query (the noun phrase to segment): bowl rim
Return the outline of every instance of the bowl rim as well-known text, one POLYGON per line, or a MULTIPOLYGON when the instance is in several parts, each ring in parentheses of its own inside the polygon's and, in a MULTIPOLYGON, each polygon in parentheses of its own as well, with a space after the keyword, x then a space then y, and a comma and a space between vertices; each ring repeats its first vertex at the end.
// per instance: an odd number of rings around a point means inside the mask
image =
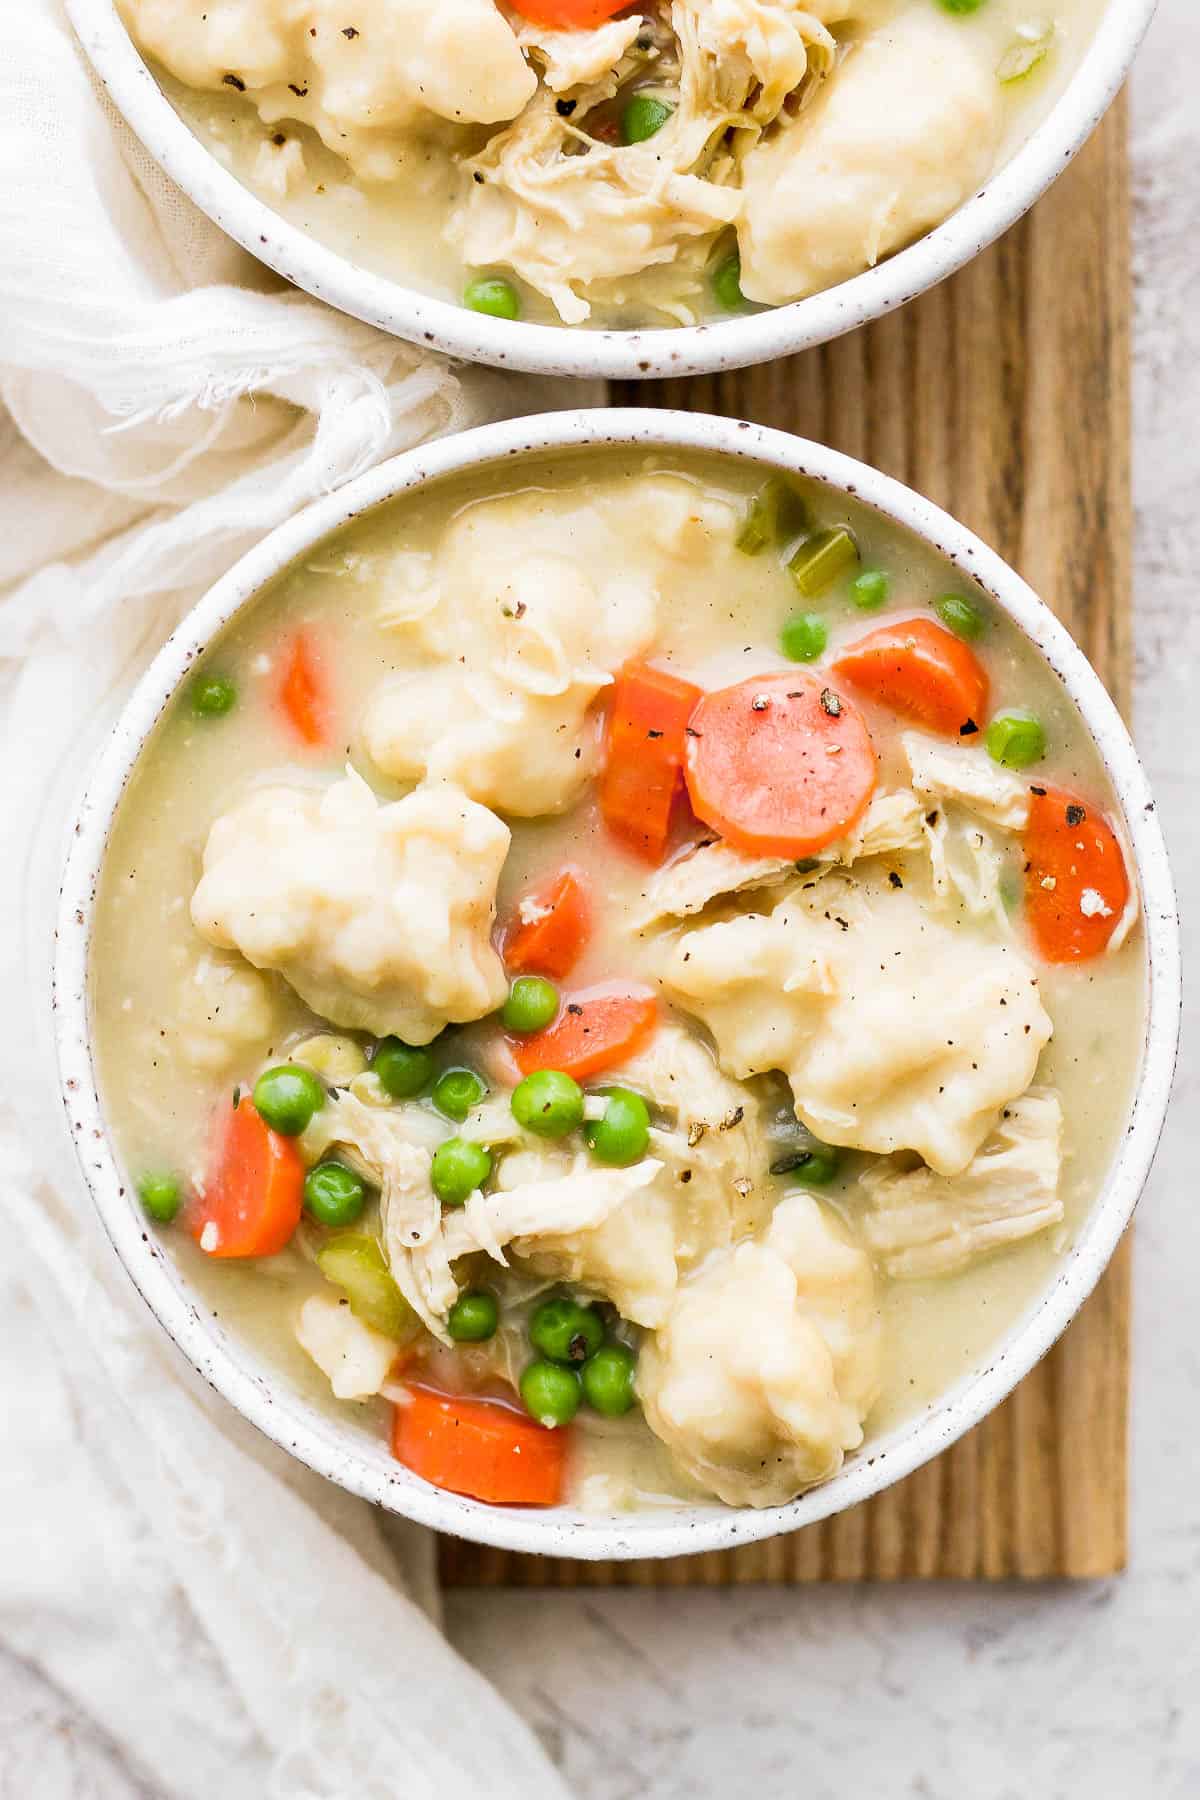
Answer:
POLYGON ((247 1419, 308 1467, 368 1500, 443 1531, 495 1547, 591 1560, 665 1556, 725 1548, 797 1529, 865 1500, 944 1450, 1001 1401, 1055 1342, 1099 1279, 1130 1218, 1149 1174, 1171 1091, 1182 995, 1178 919, 1172 878, 1154 800, 1124 723, 1081 649, 1022 579, 965 527, 896 480, 829 448, 743 421, 652 409, 588 409, 485 425, 404 453, 306 508, 247 553, 187 614, 136 685, 105 744, 72 819, 58 911, 52 998, 62 1097, 82 1170, 108 1235, 141 1295, 193 1367, 247 1419), (114 815, 146 741, 197 656, 262 586, 327 535, 380 503, 444 476, 486 468, 529 453, 612 446, 729 456, 805 476, 877 510, 920 537, 981 584, 1057 672, 1102 757, 1124 818, 1140 892, 1146 956, 1147 999, 1142 1068, 1124 1137, 1101 1194, 1051 1281, 976 1368, 920 1412, 850 1457, 840 1474, 784 1506, 758 1510, 708 1505, 607 1515, 492 1507, 429 1487, 388 1457, 386 1446, 361 1437, 288 1389, 204 1309, 135 1206, 110 1138, 92 1054, 88 996, 88 964, 98 882, 114 815))
POLYGON ((133 43, 116 10, 116 0, 67 0, 67 11, 85 53, 113 103, 153 158, 215 224, 287 280, 341 311, 415 344, 475 362, 533 373, 615 379, 675 377, 740 368, 812 348, 900 307, 962 267, 1024 214, 1080 150, 1118 93, 1155 11, 1158 0, 1111 0, 1077 69, 1046 117, 1014 154, 947 221, 880 264, 832 288, 784 306, 687 327, 616 331, 493 319, 369 271, 282 218, 223 166, 175 111, 133 43))

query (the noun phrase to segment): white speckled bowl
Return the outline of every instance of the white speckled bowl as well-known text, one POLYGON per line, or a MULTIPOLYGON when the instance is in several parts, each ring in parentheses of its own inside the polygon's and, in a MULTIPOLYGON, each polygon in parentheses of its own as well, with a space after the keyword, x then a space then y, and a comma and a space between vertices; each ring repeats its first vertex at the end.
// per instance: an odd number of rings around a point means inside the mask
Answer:
POLYGON ((285 278, 342 310, 405 339, 478 362, 533 372, 613 379, 688 375, 760 363, 828 341, 900 306, 960 268, 1016 221, 1058 176, 1086 141, 1121 87, 1158 0, 1111 0, 1088 52, 1057 103, 1016 154, 945 223, 875 268, 824 292, 782 307, 685 328, 637 331, 589 330, 490 318, 414 291, 355 264, 283 219, 224 168, 175 112, 129 38, 111 0, 66 0, 80 43, 115 105, 160 165, 222 229, 285 278))
POLYGON ((501 1547, 588 1559, 658 1556, 721 1548, 795 1529, 860 1502, 939 1453, 996 1406, 1055 1341, 1096 1283, 1127 1224, 1147 1178, 1167 1105, 1174 1066, 1181 994, 1178 925, 1172 881, 1153 801, 1126 728, 1081 650, 1021 579, 964 527, 896 481, 826 448, 739 421, 651 410, 600 410, 558 414, 486 426, 403 455, 370 472, 275 531, 207 594, 160 652, 134 692, 107 744, 77 814, 62 888, 54 979, 58 1049, 65 1104, 82 1168, 112 1242, 144 1298, 190 1361, 244 1416, 306 1464, 357 1494, 440 1530, 501 1547), (847 493, 918 534, 978 580, 1056 669, 1098 746, 1122 808, 1140 889, 1148 974, 1148 1005, 1141 1077, 1119 1156, 1083 1228, 1046 1289, 979 1368, 911 1421, 868 1443, 834 1479, 783 1507, 757 1511, 701 1505, 612 1516, 570 1510, 499 1509, 433 1489, 390 1458, 387 1445, 305 1403, 202 1306, 144 1219, 112 1141, 94 1066, 87 992, 95 895, 113 816, 148 736, 195 660, 240 607, 315 542, 379 502, 445 474, 509 460, 525 451, 612 444, 716 452, 795 472, 847 493))

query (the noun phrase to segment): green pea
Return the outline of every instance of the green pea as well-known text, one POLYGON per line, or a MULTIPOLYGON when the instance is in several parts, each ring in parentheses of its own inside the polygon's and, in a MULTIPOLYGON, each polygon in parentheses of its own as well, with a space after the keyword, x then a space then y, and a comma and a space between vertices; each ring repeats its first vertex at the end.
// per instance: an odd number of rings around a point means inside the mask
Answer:
POLYGON ((985 742, 988 753, 1000 765, 1015 769, 1024 769, 1041 760, 1046 750, 1046 734, 1040 721, 1035 715, 1022 709, 1015 709, 995 716, 987 728, 985 742))
POLYGON ((979 607, 967 597, 948 593, 933 602, 934 611, 945 626, 964 640, 975 641, 981 637, 985 628, 985 619, 979 607))
POLYGON ((742 308, 747 303, 740 282, 741 268, 740 255, 735 251, 714 265, 710 278, 710 285, 715 301, 726 311, 733 312, 742 308))
POLYGON ((206 718, 224 716, 233 709, 237 697, 236 688, 232 680, 222 674, 201 674, 194 679, 190 688, 190 697, 192 709, 197 716, 206 718))
POLYGON ((791 539, 807 528, 808 516, 805 502, 792 486, 782 476, 772 475, 751 499, 739 527, 735 542, 737 549, 750 556, 759 555, 771 545, 791 539))
POLYGON ((541 1137, 552 1139, 562 1138, 583 1123, 584 1099, 581 1088, 571 1077, 559 1071, 536 1071, 524 1079, 513 1092, 511 1103, 512 1114, 521 1126, 541 1137))
POLYGON ((862 611, 871 611, 876 610, 883 605, 888 596, 890 585, 889 576, 883 571, 876 568, 862 571, 851 584, 851 595, 854 605, 862 611))
POLYGON ((483 1146, 454 1136, 439 1145, 432 1158, 430 1174, 434 1191, 444 1205, 460 1206, 484 1184, 491 1172, 492 1162, 491 1155, 483 1146))
POLYGON ((809 1135, 795 1150, 790 1150, 771 1163, 770 1172, 774 1175, 793 1175, 803 1184, 813 1186, 825 1186, 834 1180, 840 1165, 840 1152, 836 1147, 827 1145, 809 1135))
POLYGON ((176 1218, 181 1202, 180 1182, 172 1175, 163 1173, 150 1173, 143 1176, 136 1185, 141 1204, 148 1217, 160 1224, 169 1224, 176 1218))
POLYGON ((447 1070, 438 1079, 433 1088, 432 1097, 435 1106, 446 1116, 459 1121, 465 1119, 470 1111, 481 1102, 487 1091, 482 1081, 472 1070, 464 1068, 447 1070))
POLYGON ((554 1428, 570 1423, 578 1410, 582 1395, 580 1376, 574 1371, 546 1361, 535 1361, 526 1368, 520 1379, 519 1387, 522 1400, 528 1412, 544 1427, 554 1428))
POLYGON ((252 1097, 255 1108, 269 1127, 284 1136, 297 1136, 306 1129, 315 1114, 324 1104, 325 1090, 318 1078, 307 1068, 291 1064, 276 1066, 264 1071, 255 1084, 252 1097))
POLYGON ((593 1155, 600 1161, 613 1167, 626 1167, 640 1160, 645 1154, 649 1138, 650 1116, 645 1100, 636 1092, 620 1087, 606 1090, 607 1105, 603 1117, 588 1121, 585 1126, 585 1138, 593 1155))
POLYGON ((463 296, 464 304, 468 309, 491 316, 511 320, 518 319, 521 311, 520 298, 513 284, 501 277, 479 277, 468 283, 463 296))
POLYGON ((558 1296, 542 1302, 535 1308, 530 1320, 529 1335, 533 1348, 552 1363, 567 1365, 581 1364, 598 1351, 604 1340, 604 1326, 599 1314, 594 1308, 582 1305, 566 1296, 558 1296))
POLYGON ((811 598, 828 588, 832 583, 860 563, 857 545, 850 532, 842 526, 818 532, 801 544, 790 560, 788 566, 795 586, 804 597, 811 598))
POLYGON ((643 142, 657 134, 669 120, 674 110, 672 106, 648 94, 639 93, 633 95, 622 111, 620 125, 622 142, 627 145, 643 142))
POLYGON ((520 1034, 529 1034, 542 1030, 553 1021, 558 1011, 559 995, 554 985, 543 977, 523 976, 514 981, 501 1012, 502 1021, 507 1030, 520 1034))
POLYGON ((625 1344, 614 1342, 601 1347, 582 1367, 581 1380, 584 1398, 594 1410, 607 1417, 619 1417, 628 1412, 635 1403, 636 1356, 625 1344))
POLYGON ((365 1185, 355 1171, 334 1159, 317 1164, 309 1171, 305 1179, 303 1193, 305 1208, 318 1223, 331 1227, 343 1227, 353 1224, 361 1214, 365 1203, 365 1185))
POLYGON ((432 1079, 434 1068, 433 1056, 428 1048, 409 1046, 394 1036, 388 1036, 378 1044, 370 1065, 371 1072, 375 1074, 387 1093, 394 1098, 409 1098, 421 1092, 432 1079))
POLYGON ((966 16, 974 13, 980 9, 986 0, 940 0, 941 8, 952 15, 966 16))
POLYGON ((493 1338, 498 1326, 499 1310, 495 1296, 488 1291, 475 1290, 462 1293, 452 1307, 447 1317, 447 1328, 452 1339, 458 1342, 482 1342, 493 1338))
POLYGON ((828 639, 827 623, 819 614, 813 613, 796 614, 786 622, 781 633, 781 649, 791 661, 808 662, 816 660, 825 650, 828 639))

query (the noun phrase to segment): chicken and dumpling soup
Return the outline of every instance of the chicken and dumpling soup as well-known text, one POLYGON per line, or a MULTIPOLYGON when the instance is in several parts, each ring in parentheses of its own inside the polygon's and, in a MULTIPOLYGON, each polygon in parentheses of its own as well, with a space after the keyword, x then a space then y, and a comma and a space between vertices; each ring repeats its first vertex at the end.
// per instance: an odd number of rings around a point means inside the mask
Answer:
POLYGON ((92 1008, 105 1099, 131 1185, 210 1308, 278 1367, 432 1483, 488 1502, 617 1509, 710 1496, 734 1506, 778 1504, 836 1473, 847 1455, 966 1376, 1044 1287, 1095 1199, 1124 1128, 1142 1041, 1143 946, 1121 825, 1097 752, 1053 671, 961 570, 846 495, 728 458, 608 448, 521 459, 445 479, 383 505, 311 550, 238 614, 173 700, 142 754, 109 840, 94 937, 92 1008))
POLYGON ((944 221, 1004 163, 1058 98, 1087 48, 1106 0, 649 0, 635 7, 613 0, 222 0, 118 0, 123 17, 183 117, 228 167, 287 219, 364 267, 494 316, 623 328, 678 324, 797 299, 856 275, 944 221))

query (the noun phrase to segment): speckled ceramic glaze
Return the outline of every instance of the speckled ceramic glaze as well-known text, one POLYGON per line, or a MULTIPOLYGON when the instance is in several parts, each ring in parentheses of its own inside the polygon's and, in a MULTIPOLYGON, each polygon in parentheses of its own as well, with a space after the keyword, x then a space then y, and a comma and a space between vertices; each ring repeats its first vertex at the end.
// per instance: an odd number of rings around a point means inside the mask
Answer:
POLYGON ((1058 1337, 1094 1286, 1121 1236, 1146 1181, 1166 1109, 1174 1066, 1181 992, 1177 917, 1173 886, 1153 800, 1124 724, 1081 650, 1022 580, 963 526, 894 480, 826 448, 742 422, 666 411, 611 410, 559 414, 487 426, 397 457, 302 513, 243 559, 194 609, 150 666, 121 715, 77 813, 61 897, 55 979, 57 1036, 64 1100, 85 1176, 114 1246, 147 1303, 195 1367, 249 1420, 305 1463, 353 1492, 430 1526, 499 1547, 586 1559, 661 1556, 721 1548, 795 1529, 860 1502, 942 1451, 999 1403, 1058 1337), (1047 1289, 996 1347, 988 1364, 910 1422, 867 1444, 835 1478, 786 1506, 756 1511, 712 1504, 619 1515, 491 1507, 433 1489, 391 1459, 387 1446, 301 1401, 201 1306, 145 1222, 113 1145, 97 1087, 88 1011, 88 964, 96 890, 115 809, 149 734, 192 664, 235 613, 295 558, 369 508, 437 477, 537 451, 613 444, 715 452, 778 467, 850 494, 917 534, 979 582, 1056 669, 1097 745, 1122 810, 1141 892, 1148 992, 1143 1067, 1122 1146, 1103 1192, 1047 1289))
POLYGON ((1014 157, 944 224, 880 265, 831 289, 779 308, 684 328, 638 331, 603 331, 494 319, 413 291, 362 268, 282 219, 219 163, 174 111, 127 35, 111 0, 66 0, 80 42, 115 105, 160 165, 222 229, 285 278, 342 310, 405 339, 478 362, 533 372, 612 379, 692 375, 763 362, 826 342, 902 305, 960 268, 1014 223, 1065 168, 1101 119, 1124 80, 1158 0, 1112 0, 1085 57, 1059 101, 1014 157))

